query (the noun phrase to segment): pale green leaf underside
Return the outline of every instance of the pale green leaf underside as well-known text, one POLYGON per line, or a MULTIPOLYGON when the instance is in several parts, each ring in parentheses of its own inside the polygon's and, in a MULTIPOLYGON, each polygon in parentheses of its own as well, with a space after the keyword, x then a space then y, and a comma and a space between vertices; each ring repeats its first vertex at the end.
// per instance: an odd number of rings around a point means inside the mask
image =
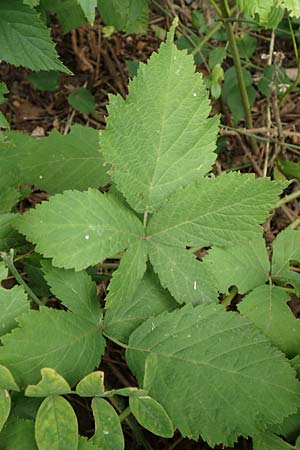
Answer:
POLYGON ((71 405, 64 398, 57 396, 51 396, 44 400, 40 407, 36 417, 35 428, 35 436, 39 449, 48 450, 60 450, 64 449, 73 450, 77 450, 78 442, 78 427, 76 415, 71 405))
POLYGON ((129 33, 138 33, 146 31, 148 24, 148 0, 98 0, 98 4, 101 16, 103 19, 106 25, 112 25, 116 30, 125 31, 129 33))
POLYGON ((173 311, 178 305, 174 300, 167 290, 163 289, 151 267, 150 266, 139 284, 132 298, 127 297, 125 301, 113 303, 106 311, 104 321, 104 330, 109 335, 124 342, 127 342, 131 333, 142 323, 150 317, 161 313, 165 311, 173 311))
POLYGON ((40 378, 40 370, 44 367, 52 368, 62 375, 72 385, 77 381, 95 368, 99 363, 104 351, 105 343, 96 326, 71 313, 42 307, 39 311, 31 311, 21 316, 18 320, 21 326, 2 338, 3 345, 0 349, 0 360, 12 373, 18 384, 22 386, 38 382, 40 378))
POLYGON ((296 411, 300 393, 300 386, 295 377, 295 372, 279 351, 272 348, 268 340, 247 320, 234 313, 226 312, 222 306, 212 305, 201 305, 193 308, 189 305, 181 309, 149 320, 138 328, 131 336, 126 356, 129 367, 137 378, 140 386, 143 382, 146 358, 150 355, 155 355, 157 359, 156 369, 149 390, 149 395, 158 400, 166 410, 172 420, 174 428, 178 428, 182 435, 197 439, 200 434, 212 447, 220 442, 231 447, 240 435, 247 436, 262 431, 267 424, 280 423, 284 417, 296 411))
POLYGON ((163 287, 168 289, 178 303, 191 303, 195 304, 206 303, 216 303, 218 300, 218 295, 213 278, 207 269, 192 253, 187 250, 176 247, 149 241, 148 247, 150 260, 153 266, 154 270, 157 274, 163 287))
POLYGON ((295 448, 294 447, 290 445, 278 436, 270 432, 266 431, 264 432, 259 434, 253 437, 253 450, 292 450, 295 448))
POLYGON ((50 32, 42 22, 37 12, 28 6, 23 4, 21 0, 2 0, 0 3, 0 59, 12 64, 19 66, 23 66, 37 71, 42 70, 54 70, 71 73, 62 63, 59 59, 53 42, 51 39, 50 32))
POLYGON ((99 137, 97 130, 75 124, 67 135, 62 135, 56 131, 52 131, 48 137, 40 139, 13 131, 6 133, 7 137, 6 141, 0 144, 0 164, 4 172, 15 171, 17 167, 19 182, 33 184, 38 188, 45 190, 51 194, 58 193, 68 189, 84 190, 91 187, 98 187, 107 184, 109 179, 106 173, 107 169, 103 165, 104 160, 98 148, 99 137))
POLYGON ((288 228, 278 234, 273 244, 272 276, 276 278, 280 278, 286 281, 286 283, 294 285, 300 292, 300 275, 297 273, 290 270, 289 269, 291 261, 300 261, 300 231, 298 231, 288 228))
POLYGON ((214 151, 219 118, 207 119, 210 110, 210 106, 206 89, 200 74, 195 72, 192 56, 187 56, 185 52, 178 50, 173 42, 173 33, 169 33, 167 42, 162 44, 158 53, 153 53, 147 64, 141 64, 137 75, 130 83, 128 96, 125 101, 121 96, 111 97, 107 122, 107 129, 101 133, 101 147, 106 159, 113 166, 112 177, 118 188, 125 196, 130 205, 139 212, 146 210, 152 211, 162 204, 168 196, 180 187, 200 178, 208 172, 216 157, 214 151))
POLYGON ((257 287, 265 283, 268 278, 270 269, 270 264, 264 239, 261 235, 259 238, 245 242, 239 243, 233 246, 227 247, 213 247, 204 259, 203 263, 214 277, 218 291, 226 294, 231 286, 237 286, 239 294, 244 294, 257 287))
POLYGON ((290 357, 292 357, 299 353, 300 345, 300 321, 294 315, 287 303, 290 299, 288 293, 283 289, 277 286, 265 285, 257 288, 247 295, 239 305, 239 309, 242 315, 246 316, 250 320, 260 329, 262 333, 269 337, 274 345, 280 349, 290 357))
POLYGON ((42 379, 35 385, 28 385, 25 391, 25 395, 29 397, 47 397, 53 395, 61 395, 70 394, 71 388, 64 378, 58 373, 54 370, 50 368, 41 368, 41 373, 42 379))
POLYGON ((111 257, 129 246, 143 235, 143 228, 142 224, 135 215, 111 194, 102 194, 95 190, 90 190, 85 192, 67 191, 62 194, 58 194, 51 198, 49 202, 45 202, 22 216, 18 223, 19 231, 27 236, 28 240, 37 244, 36 250, 46 257, 53 258, 53 264, 58 267, 71 268, 81 270, 106 258, 111 257))
POLYGON ((37 450, 36 442, 34 435, 34 422, 30 420, 25 420, 11 416, 5 426, 0 435, 0 445, 2 450, 37 450))
POLYGON ((43 272, 45 273, 45 278, 49 286, 52 293, 70 310, 86 320, 91 322, 97 326, 99 324, 100 314, 100 306, 97 294, 97 289, 96 285, 85 271, 77 272, 71 269, 67 270, 58 268, 52 266, 50 261, 43 260, 42 263, 43 272))
POLYGON ((92 402, 92 408, 95 421, 95 435, 91 438, 91 442, 95 444, 102 450, 124 450, 124 439, 122 430, 119 418, 116 412, 113 408, 108 401, 100 398, 94 398, 92 402))
POLYGON ((16 318, 22 314, 30 309, 30 304, 25 293, 23 288, 20 286, 16 286, 8 290, 0 287, 0 309, 1 313, 0 318, 0 336, 1 336, 9 332, 17 326, 16 318))
POLYGON ((147 246, 145 240, 140 239, 131 245, 127 250, 121 260, 120 266, 113 274, 112 280, 109 285, 109 292, 105 299, 106 303, 106 308, 108 309, 113 305, 119 304, 117 305, 129 304, 133 299, 136 290, 146 270, 147 254, 147 246))
POLYGON ((97 0, 77 0, 85 15, 85 16, 91 24, 94 22, 95 16, 95 9, 97 5, 97 0))

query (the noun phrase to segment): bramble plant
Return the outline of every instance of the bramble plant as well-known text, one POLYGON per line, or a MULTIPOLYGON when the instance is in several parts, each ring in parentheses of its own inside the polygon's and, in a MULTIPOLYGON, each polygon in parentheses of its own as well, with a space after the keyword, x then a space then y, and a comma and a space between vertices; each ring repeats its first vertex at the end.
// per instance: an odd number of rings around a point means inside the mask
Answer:
POLYGON ((219 118, 210 116, 210 105, 203 77, 194 70, 193 57, 173 44, 176 20, 157 53, 153 53, 147 64, 140 64, 137 75, 129 84, 129 94, 125 100, 119 95, 110 97, 106 129, 100 132, 100 154, 97 131, 76 125, 66 137, 54 132, 41 141, 12 131, 6 132, 0 143, 1 179, 0 243, 3 263, 0 267, 1 280, 6 280, 9 270, 20 285, 10 289, 0 288, 0 332, 2 345, 0 349, 0 449, 83 450, 123 450, 125 445, 121 423, 132 413, 141 426, 159 436, 171 438, 177 429, 182 436, 197 440, 201 437, 211 446, 221 444, 232 446, 240 436, 252 437, 254 450, 287 449, 292 447, 280 437, 286 435, 289 423, 299 417, 300 385, 298 380, 300 332, 298 321, 288 306, 289 292, 300 293, 299 274, 292 270, 292 262, 300 260, 300 232, 287 228, 274 241, 271 262, 264 242, 262 226, 287 184, 236 172, 215 176, 210 172, 216 158, 215 152, 219 118), (107 339, 126 349, 126 361, 139 386, 115 389, 107 387, 104 373, 98 370, 107 339), (89 440, 79 435, 77 418, 69 400, 74 395, 91 398, 95 425, 94 435, 89 440), (113 274, 103 309, 99 304, 92 268, 108 258, 120 259, 120 264, 113 274), (24 193, 17 186, 31 184, 54 195, 35 208, 21 215, 13 209, 24 193), (16 268, 12 248, 18 250, 41 284, 40 293, 26 283, 16 268), (128 397, 127 406, 119 415, 109 400, 116 396, 128 397), (225 311, 234 291, 244 297, 238 305, 239 312, 225 311), (57 310, 45 305, 51 295, 60 300, 62 307, 57 310), (201 262, 195 257, 196 250, 210 248, 201 262), (109 192, 100 192, 97 188, 111 182, 109 192))

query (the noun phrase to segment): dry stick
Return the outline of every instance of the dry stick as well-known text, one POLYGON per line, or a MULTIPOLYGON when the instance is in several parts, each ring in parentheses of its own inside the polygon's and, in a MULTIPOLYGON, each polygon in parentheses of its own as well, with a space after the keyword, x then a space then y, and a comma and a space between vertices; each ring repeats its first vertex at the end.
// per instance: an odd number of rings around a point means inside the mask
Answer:
MULTIPOLYGON (((271 40, 270 42, 268 60, 266 65, 271 66, 273 57, 275 40, 275 33, 273 29, 272 31, 271 40)), ((267 177, 268 164, 270 147, 270 143, 269 139, 266 143, 265 150, 265 158, 263 170, 263 177, 267 177)), ((271 128, 271 113, 270 102, 270 98, 268 95, 267 102, 267 128, 271 128)), ((273 89, 273 81, 272 79, 271 88, 271 93, 273 89)), ((267 137, 269 137, 269 133, 267 133, 267 137)))
MULTIPOLYGON (((227 34, 232 55, 236 73, 242 102, 245 115, 246 127, 252 129, 253 125, 252 117, 251 108, 243 74, 242 68, 241 61, 234 33, 232 24, 225 20, 224 24, 227 34)), ((231 12, 227 0, 221 0, 221 4, 222 18, 227 19, 231 18, 231 12)), ((254 154, 259 154, 259 149, 256 140, 251 136, 249 140, 254 154)))

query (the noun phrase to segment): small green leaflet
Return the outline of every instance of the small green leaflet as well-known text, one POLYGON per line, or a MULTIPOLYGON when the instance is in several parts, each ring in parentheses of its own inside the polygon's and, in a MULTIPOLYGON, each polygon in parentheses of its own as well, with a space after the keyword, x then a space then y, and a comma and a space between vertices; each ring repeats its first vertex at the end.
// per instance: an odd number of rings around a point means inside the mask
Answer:
POLYGON ((95 98, 92 94, 88 89, 84 87, 80 87, 71 93, 68 97, 68 101, 70 105, 71 106, 76 110, 83 114, 91 114, 95 112, 96 110, 96 105, 95 98))
POLYGON ((29 311, 30 307, 30 303, 28 300, 23 288, 20 286, 16 286, 8 290, 0 287, 0 308, 1 312, 0 321, 0 336, 10 332, 14 328, 18 326, 16 319, 25 312, 29 311))
POLYGON ((12 375, 8 369, 5 366, 1 365, 0 366, 0 388, 3 389, 18 391, 19 391, 19 389, 12 375))
POLYGON ((52 92, 57 90, 59 86, 59 74, 58 72, 50 71, 41 71, 39 72, 32 72, 31 74, 27 75, 27 79, 32 83, 35 88, 39 90, 44 91, 52 92))
POLYGON ((148 21, 148 0, 98 0, 98 7, 101 15, 105 23, 112 26, 119 31, 125 31, 129 33, 139 33, 147 31, 148 21))
POLYGON ((293 284, 300 294, 300 275, 294 271, 290 270, 290 266, 292 261, 300 261, 300 231, 296 231, 290 228, 287 228, 278 235, 274 242, 273 247, 272 276, 275 280, 277 279, 285 281, 286 284, 293 284))
POLYGON ((94 398, 92 402, 92 408, 95 421, 95 435, 91 438, 91 442, 96 444, 96 446, 102 450, 124 450, 124 439, 122 430, 119 418, 116 412, 112 406, 106 400, 99 398, 94 398))
POLYGON ((300 17, 300 5, 298 0, 272 0, 268 1, 262 0, 237 0, 237 2, 242 11, 248 14, 253 16, 258 13, 261 24, 268 24, 271 15, 273 10, 279 7, 283 8, 287 8, 291 16, 300 17))
POLYGON ((12 64, 19 66, 23 66, 37 71, 42 70, 55 70, 71 74, 71 73, 62 63, 59 59, 53 43, 50 36, 50 32, 42 22, 37 12, 29 6, 22 3, 22 0, 1 0, 0 5, 0 59, 12 64))
POLYGON ((1 431, 9 416, 11 407, 11 401, 10 396, 8 390, 4 389, 0 389, 0 431, 1 431))
POLYGON ((278 436, 270 432, 266 431, 252 437, 254 438, 253 439, 253 450, 292 450, 296 448, 292 446, 286 442, 278 436))
POLYGON ((8 420, 5 426, 0 435, 0 446, 2 450, 38 450, 35 439, 34 432, 34 422, 30 420, 25 420, 11 416, 8 420))
POLYGON ((104 319, 104 330, 108 335, 127 343, 130 335, 140 324, 141 324, 151 316, 160 314, 165 311, 172 311, 178 306, 168 291, 162 288, 157 277, 154 273, 150 265, 147 271, 138 286, 133 297, 128 297, 112 304, 106 311, 104 319))
POLYGON ((82 9, 79 4, 79 0, 41 0, 41 6, 44 11, 50 12, 56 14, 61 26, 63 32, 66 33, 74 29, 79 27, 86 22, 86 19, 82 9))
POLYGON ((48 257, 52 257, 54 265, 59 267, 72 268, 76 270, 81 270, 106 258, 111 257, 128 247, 129 244, 139 239, 143 234, 143 225, 135 215, 111 194, 103 194, 91 189, 85 192, 67 191, 62 195, 58 194, 51 198, 49 202, 45 202, 22 216, 18 223, 19 230, 31 241, 37 244, 37 251, 48 257))
POLYGON ((97 4, 97 0, 77 0, 77 1, 82 9, 88 21, 92 24, 93 24, 95 17, 95 11, 97 4))
POLYGON ((105 341, 99 332, 96 326, 84 319, 72 313, 43 307, 38 311, 30 311, 18 318, 19 328, 14 329, 13 332, 2 337, 2 347, 0 347, 0 362, 9 369, 20 386, 36 383, 40 380, 40 370, 45 367, 52 368, 62 375, 69 382, 71 386, 97 366, 104 352, 105 341))
POLYGON ((98 134, 96 130, 78 125, 74 125, 68 135, 62 135, 54 130, 46 138, 38 139, 31 136, 13 131, 6 133, 7 137, 6 141, 0 144, 0 159, 1 171, 14 172, 18 168, 18 178, 21 183, 33 184, 37 187, 51 194, 58 193, 68 189, 84 190, 90 187, 97 188, 108 183, 109 179, 103 166, 103 158, 98 149, 98 134))
POLYGON ((31 397, 47 397, 53 395, 63 395, 71 393, 71 388, 64 378, 58 373, 54 370, 49 368, 42 368, 41 373, 42 379, 35 385, 28 385, 25 391, 25 395, 31 397))
POLYGON ((78 428, 77 419, 72 407, 64 398, 57 396, 52 396, 45 399, 41 405, 38 412, 35 423, 35 436, 38 447, 43 450, 60 450, 64 449, 73 450, 77 450, 78 442, 78 428))
POLYGON ((300 384, 295 377, 295 372, 281 353, 273 348, 265 337, 247 320, 232 312, 228 312, 220 305, 201 305, 194 307, 188 305, 179 310, 152 318, 138 328, 130 337, 126 358, 129 366, 141 386, 143 382, 146 360, 149 355, 154 355, 157 359, 156 369, 151 383, 147 384, 150 396, 159 401, 166 410, 172 421, 175 429, 178 428, 182 435, 197 440, 199 435, 212 446, 221 443, 231 447, 239 436, 255 435, 268 425, 280 423, 284 417, 296 411, 300 397, 300 384))
POLYGON ((52 266, 50 261, 42 260, 42 266, 47 282, 50 287, 52 293, 70 310, 74 313, 97 326, 99 323, 101 313, 97 292, 97 287, 90 277, 85 271, 77 272, 71 269, 70 270, 60 269, 52 266))
POLYGON ((261 235, 253 240, 238 243, 229 247, 213 247, 204 259, 203 263, 214 277, 219 292, 226 293, 231 286, 237 286, 239 294, 244 294, 265 283, 269 276, 270 264, 264 239, 261 235))
POLYGON ((76 392, 79 396, 84 397, 92 397, 96 396, 101 395, 103 394, 105 389, 104 386, 104 373, 100 371, 96 371, 87 375, 77 384, 76 388, 76 392))
POLYGON ((269 285, 265 285, 255 289, 242 300, 238 307, 242 315, 246 316, 250 320, 267 336, 271 339, 272 343, 285 353, 289 357, 293 357, 299 353, 300 345, 300 321, 294 315, 287 303, 290 299, 288 293, 280 287, 269 285))
POLYGON ((106 130, 101 132, 101 148, 107 161, 113 165, 112 177, 118 188, 125 196, 130 205, 138 212, 153 211, 164 202, 168 196, 179 188, 204 175, 210 170, 216 156, 214 152, 219 118, 207 119, 210 109, 207 92, 200 74, 194 71, 193 58, 178 50, 173 42, 175 23, 166 41, 162 44, 158 53, 153 53, 147 64, 140 64, 138 75, 129 83, 129 94, 126 100, 119 96, 110 98, 109 113, 106 130), (175 84, 177 95, 173 95, 175 84))
POLYGON ((25 240, 16 231, 13 227, 15 226, 16 221, 19 216, 16 214, 11 214, 8 213, 4 214, 0 214, 0 250, 3 251, 10 250, 11 248, 15 248, 22 244, 25 240))

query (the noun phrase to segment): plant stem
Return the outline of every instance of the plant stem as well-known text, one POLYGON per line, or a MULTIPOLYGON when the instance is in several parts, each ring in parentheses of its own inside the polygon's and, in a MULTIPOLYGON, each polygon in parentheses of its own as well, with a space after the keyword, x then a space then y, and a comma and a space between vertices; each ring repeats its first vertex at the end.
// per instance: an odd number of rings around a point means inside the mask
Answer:
POLYGON ((296 79, 290 86, 280 100, 279 105, 279 107, 282 107, 289 95, 297 86, 300 82, 300 60, 299 55, 298 48, 295 35, 290 17, 288 15, 288 20, 289 28, 292 39, 293 46, 297 67, 297 75, 296 79))
POLYGON ((34 302, 39 306, 43 306, 43 303, 34 293, 24 280, 20 274, 17 270, 14 264, 13 257, 13 252, 11 251, 10 255, 5 252, 0 252, 0 256, 9 270, 16 280, 24 289, 34 302))
POLYGON ((119 418, 120 422, 121 422, 127 418, 131 413, 131 410, 129 405, 127 408, 123 410, 121 414, 120 413, 119 418))
MULTIPOLYGON (((224 25, 226 30, 231 51, 236 73, 242 102, 245 115, 246 126, 249 130, 253 128, 253 123, 250 103, 244 78, 243 73, 240 56, 234 34, 232 23, 225 20, 224 25)), ((231 12, 227 0, 221 0, 221 17, 224 19, 231 19, 231 12)), ((252 149, 255 154, 258 154, 258 146, 256 140, 251 137, 249 139, 252 149)))
POLYGON ((224 297, 224 298, 221 303, 222 303, 223 306, 228 307, 231 303, 231 302, 238 293, 238 290, 236 286, 233 286, 230 290, 228 295, 224 297))
POLYGON ((102 330, 101 331, 102 335, 119 346, 125 349, 128 349, 129 347, 128 345, 108 335, 102 330))
POLYGON ((300 190, 298 190, 286 196, 278 201, 274 209, 280 208, 281 206, 294 200, 300 197, 300 190))

